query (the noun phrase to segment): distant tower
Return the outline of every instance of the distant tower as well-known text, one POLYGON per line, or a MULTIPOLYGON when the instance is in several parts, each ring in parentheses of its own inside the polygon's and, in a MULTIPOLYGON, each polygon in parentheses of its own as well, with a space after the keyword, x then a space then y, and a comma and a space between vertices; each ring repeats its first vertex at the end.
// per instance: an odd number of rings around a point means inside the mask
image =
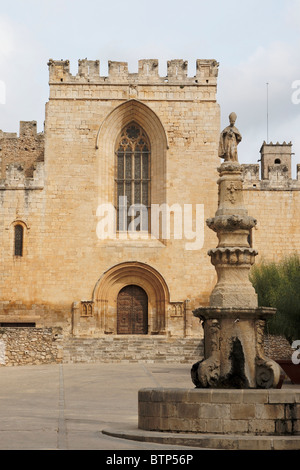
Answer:
POLYGON ((283 144, 276 143, 276 144, 264 142, 260 150, 261 156, 261 179, 269 179, 269 167, 273 167, 277 165, 285 165, 287 168, 287 172, 286 176, 291 179, 291 165, 292 147, 292 143, 283 142, 283 144))

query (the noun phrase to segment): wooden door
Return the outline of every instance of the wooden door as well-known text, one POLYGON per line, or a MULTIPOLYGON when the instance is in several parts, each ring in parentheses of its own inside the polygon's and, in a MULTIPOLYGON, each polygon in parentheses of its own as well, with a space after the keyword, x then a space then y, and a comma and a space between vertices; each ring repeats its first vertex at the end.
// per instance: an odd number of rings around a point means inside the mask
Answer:
POLYGON ((147 334, 148 328, 148 298, 146 292, 138 286, 130 285, 125 287, 119 292, 117 302, 117 334, 147 334))

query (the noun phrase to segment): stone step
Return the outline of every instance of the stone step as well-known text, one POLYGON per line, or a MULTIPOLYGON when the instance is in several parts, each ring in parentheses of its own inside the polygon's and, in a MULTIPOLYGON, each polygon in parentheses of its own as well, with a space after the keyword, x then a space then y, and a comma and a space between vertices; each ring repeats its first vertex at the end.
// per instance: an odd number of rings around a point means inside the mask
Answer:
POLYGON ((64 341, 64 363, 89 362, 119 362, 123 361, 130 362, 162 362, 192 363, 196 362, 203 357, 203 341, 196 338, 185 338, 151 337, 145 336, 141 337, 125 336, 127 337, 112 336, 97 338, 70 338, 64 341))

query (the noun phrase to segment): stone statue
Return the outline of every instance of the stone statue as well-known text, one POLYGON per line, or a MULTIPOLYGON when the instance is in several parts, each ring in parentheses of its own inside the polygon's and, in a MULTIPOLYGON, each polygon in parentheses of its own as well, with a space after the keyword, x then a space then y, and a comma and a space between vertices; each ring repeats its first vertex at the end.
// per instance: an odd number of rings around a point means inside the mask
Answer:
POLYGON ((237 117, 233 111, 229 116, 230 125, 223 130, 220 136, 219 149, 219 157, 224 159, 224 161, 231 161, 238 162, 238 158, 237 147, 241 141, 242 137, 239 131, 235 126, 235 122, 237 117))

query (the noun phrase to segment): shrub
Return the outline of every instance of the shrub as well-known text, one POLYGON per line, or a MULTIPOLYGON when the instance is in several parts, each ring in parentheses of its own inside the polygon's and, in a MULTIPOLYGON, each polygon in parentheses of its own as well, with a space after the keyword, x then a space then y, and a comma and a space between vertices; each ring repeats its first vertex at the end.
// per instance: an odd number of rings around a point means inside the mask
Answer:
POLYGON ((296 340, 300 339, 300 257, 297 255, 293 255, 286 258, 279 263, 263 263, 252 268, 250 275, 250 279, 257 293, 259 306, 272 307, 277 309, 276 314, 268 321, 266 325, 268 333, 272 334, 285 336, 290 343, 296 340))

